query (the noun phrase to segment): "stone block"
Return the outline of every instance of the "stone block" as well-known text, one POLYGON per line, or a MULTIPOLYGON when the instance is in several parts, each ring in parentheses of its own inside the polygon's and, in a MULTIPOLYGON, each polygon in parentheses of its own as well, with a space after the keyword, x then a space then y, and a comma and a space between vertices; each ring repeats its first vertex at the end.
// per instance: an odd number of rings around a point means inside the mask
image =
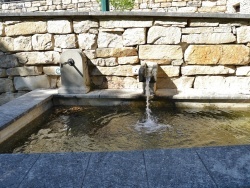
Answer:
POLYGON ((19 65, 17 57, 14 55, 0 55, 0 68, 11 68, 15 67, 19 65))
POLYGON ((122 40, 122 33, 120 32, 99 32, 98 37, 97 44, 98 42, 98 48, 110 48, 115 47, 120 48, 118 47, 123 47, 122 40))
POLYGON ((125 30, 122 36, 123 40, 123 45, 126 46, 131 46, 141 44, 145 44, 146 42, 146 28, 130 28, 125 30))
POLYGON ((4 52, 9 51, 14 51, 14 38, 8 37, 0 37, 0 50, 4 52))
POLYGON ((32 42, 33 50, 52 50, 54 48, 52 40, 52 34, 36 34, 32 36, 32 42))
POLYGON ((181 29, 177 27, 168 27, 158 26, 154 26, 149 29, 147 39, 147 43, 156 44, 176 44, 180 43, 181 37, 181 29))
POLYGON ((240 67, 237 67, 236 72, 236 76, 250 76, 250 66, 244 66, 240 67))
POLYGON ((139 58, 142 59, 181 59, 183 58, 183 54, 182 49, 180 45, 142 45, 140 46, 139 47, 139 58))
POLYGON ((118 64, 122 65, 129 64, 135 64, 139 63, 139 59, 138 56, 132 56, 128 57, 119 57, 118 60, 118 64))
POLYGON ((20 36, 14 39, 14 51, 30 51, 32 50, 32 46, 31 37, 20 36))
POLYGON ((249 63, 250 59, 249 60, 250 49, 247 47, 243 45, 190 45, 185 52, 185 62, 188 64, 195 64, 210 65, 214 64, 229 65, 245 65, 249 63))
POLYGON ((43 21, 23 21, 25 22, 16 23, 13 25, 7 25, 5 28, 5 35, 8 36, 13 36, 26 35, 37 34, 46 33, 47 31, 47 23, 43 21))
POLYGON ((180 74, 180 66, 164 65, 162 65, 158 67, 157 77, 178 77, 180 74))
POLYGON ((32 66, 28 66, 23 67, 19 67, 11 68, 7 69, 7 75, 12 76, 28 76, 41 75, 43 71, 43 68, 42 67, 32 66))
POLYGON ((112 19, 114 20, 107 19, 104 19, 100 20, 100 27, 105 28, 135 28, 141 27, 139 28, 150 27, 153 25, 153 20, 149 19, 145 20, 139 19, 127 19, 129 20, 121 19, 112 19))
POLYGON ((0 78, 5 77, 7 77, 6 70, 7 69, 1 69, 0 67, 0 78))
POLYGON ((194 77, 181 77, 179 78, 157 78, 157 82, 156 85, 157 89, 176 89, 181 90, 189 88, 191 88, 193 87, 194 77))
POLYGON ((187 19, 183 18, 175 18, 173 19, 169 18, 167 19, 155 20, 154 25, 159 26, 172 26, 185 27, 187 24, 187 19))
POLYGON ((46 75, 39 75, 41 76, 37 76, 19 77, 14 77, 14 85, 16 90, 24 90, 29 91, 34 90, 40 88, 49 89, 50 87, 50 80, 48 76, 46 75))
POLYGON ((97 47, 97 36, 95 34, 83 33, 84 34, 80 34, 79 33, 78 38, 79 47, 85 50, 95 50, 97 47))
POLYGON ((61 75, 60 68, 60 66, 44 66, 43 69, 44 74, 51 76, 56 76, 61 75))
POLYGON ((159 65, 170 65, 172 60, 168 59, 159 59, 153 60, 155 59, 151 59, 147 60, 141 60, 141 64, 143 65, 144 64, 152 64, 157 63, 159 65))
POLYGON ((60 54, 57 52, 52 51, 48 51, 46 52, 21 52, 16 54, 16 55, 18 59, 19 63, 29 65, 49 64, 58 64, 60 61, 60 54))
POLYGON ((68 34, 66 35, 56 35, 54 36, 55 42, 55 47, 62 48, 67 48, 67 49, 71 48, 75 48, 76 46, 76 38, 75 34, 68 34))
POLYGON ((214 31, 214 27, 190 27, 186 28, 182 28, 182 34, 193 34, 208 33, 213 33, 214 31))
POLYGON ((73 29, 72 30, 72 25, 70 21, 68 20, 50 20, 46 23, 48 24, 48 29, 47 27, 48 33, 62 34, 66 34, 71 33, 73 29))
POLYGON ((80 21, 73 21, 73 28, 75 33, 86 33, 92 28, 98 28, 99 26, 99 25, 98 21, 92 20, 82 20, 84 21, 78 20, 80 21))
POLYGON ((4 31, 3 33, 4 29, 4 26, 2 22, 0 22, 0 36, 3 36, 4 31))
POLYGON ((234 74, 235 72, 235 68, 233 67, 218 65, 220 66, 203 66, 195 65, 192 65, 188 66, 182 66, 181 69, 181 74, 184 75, 188 76, 193 75, 221 75, 234 74))
POLYGON ((91 75, 98 76, 104 75, 111 76, 134 76, 132 70, 133 66, 129 65, 121 65, 123 66, 109 67, 96 67, 92 70, 91 75))
POLYGON ((88 59, 95 59, 96 58, 96 54, 95 50, 84 50, 84 53, 88 59))
POLYGON ((121 57, 132 56, 136 56, 137 54, 137 49, 132 47, 124 47, 122 48, 98 48, 96 51, 97 58, 98 57, 121 57))
POLYGON ((190 27, 215 27, 219 26, 219 21, 215 20, 209 20, 203 21, 199 19, 191 19, 190 22, 190 27))
POLYGON ((182 42, 188 43, 191 44, 219 44, 228 43, 232 43, 236 41, 236 36, 231 33, 203 33, 201 34, 197 34, 183 35, 182 38, 182 42))
POLYGON ((240 27, 236 29, 237 33, 237 43, 246 43, 250 42, 250 26, 244 26, 240 27))
POLYGON ((118 65, 117 58, 97 58, 99 59, 94 59, 90 61, 96 66, 102 66, 102 67, 106 66, 111 67, 116 66, 118 65))
POLYGON ((0 93, 8 92, 12 92, 14 91, 13 82, 11 79, 7 78, 0 78, 0 93))

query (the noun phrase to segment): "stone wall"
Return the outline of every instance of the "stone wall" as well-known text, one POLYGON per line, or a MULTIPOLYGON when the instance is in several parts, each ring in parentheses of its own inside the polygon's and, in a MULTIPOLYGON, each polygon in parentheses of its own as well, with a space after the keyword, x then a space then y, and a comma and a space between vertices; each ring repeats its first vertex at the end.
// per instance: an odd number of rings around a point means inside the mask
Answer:
MULTIPOLYGON (((250 0, 135 0, 135 5, 133 11, 145 11, 168 12, 185 12, 212 13, 216 12, 227 13, 236 13, 236 12, 245 14, 250 12, 250 0)), ((66 11, 74 11, 83 12, 96 11, 100 11, 100 5, 97 0, 37 0, 33 1, 27 1, 4 3, 1 4, 0 9, 1 12, 43 12, 66 11)), ((111 9, 112 12, 112 6, 111 9)))
POLYGON ((184 18, 178 17, 157 17, 152 16, 144 17, 101 16, 55 17, 32 18, 26 17, 10 18, 2 18, 0 25, 0 93, 33 90, 37 88, 55 88, 60 86, 60 77, 58 72, 60 55, 66 49, 81 49, 88 59, 88 67, 91 78, 91 89, 120 88, 137 89, 143 87, 132 70, 144 62, 157 62, 158 68, 157 89, 184 89, 189 88, 214 90, 218 92, 233 91, 248 91, 250 86, 250 24, 249 19, 207 18, 184 18))

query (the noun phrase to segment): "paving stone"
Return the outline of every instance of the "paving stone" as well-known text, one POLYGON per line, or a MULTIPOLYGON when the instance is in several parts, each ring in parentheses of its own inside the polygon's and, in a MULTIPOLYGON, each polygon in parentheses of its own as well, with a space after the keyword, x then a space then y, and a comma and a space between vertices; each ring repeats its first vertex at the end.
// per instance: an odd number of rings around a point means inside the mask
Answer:
POLYGON ((41 155, 35 164, 26 176, 22 183, 20 184, 19 188, 36 187, 63 187, 67 188, 72 187, 81 187, 82 182, 88 165, 89 157, 90 159, 90 154, 86 153, 74 153, 70 154, 64 153, 59 154, 41 154, 41 155))
POLYGON ((38 158, 40 154, 27 155, 29 154, 1 154, 0 157, 0 186, 1 188, 14 187, 18 187, 19 185, 22 181, 25 176, 29 171, 38 158))
POLYGON ((147 172, 149 187, 193 187, 191 188, 198 187, 196 188, 202 187, 206 187, 211 188, 216 186, 206 170, 198 156, 195 152, 195 150, 189 149, 184 149, 174 150, 153 150, 144 152, 147 172))
POLYGON ((147 187, 147 181, 146 174, 143 157, 143 153, 138 151, 133 152, 123 152, 101 153, 97 153, 93 154, 90 160, 88 169, 83 185, 84 188, 109 187, 140 187, 144 188, 147 187))
POLYGON ((196 149, 199 155, 209 172, 212 176, 219 188, 220 187, 250 187, 250 151, 244 146, 237 146, 233 147, 218 147, 206 148, 196 149))

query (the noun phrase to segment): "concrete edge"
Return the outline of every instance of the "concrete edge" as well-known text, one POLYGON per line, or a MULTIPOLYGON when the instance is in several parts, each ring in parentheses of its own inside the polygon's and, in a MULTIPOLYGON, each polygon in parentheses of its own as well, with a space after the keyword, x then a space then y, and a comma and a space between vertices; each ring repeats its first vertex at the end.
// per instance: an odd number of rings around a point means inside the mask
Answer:
POLYGON ((101 18, 108 17, 161 17, 182 18, 201 18, 222 19, 242 19, 249 20, 250 18, 250 14, 242 14, 220 13, 186 13, 164 12, 148 12, 132 11, 124 12, 120 11, 104 12, 99 11, 91 12, 78 12, 68 11, 65 11, 61 12, 32 12, 10 13, 0 13, 0 18, 13 17, 103 17, 101 18))

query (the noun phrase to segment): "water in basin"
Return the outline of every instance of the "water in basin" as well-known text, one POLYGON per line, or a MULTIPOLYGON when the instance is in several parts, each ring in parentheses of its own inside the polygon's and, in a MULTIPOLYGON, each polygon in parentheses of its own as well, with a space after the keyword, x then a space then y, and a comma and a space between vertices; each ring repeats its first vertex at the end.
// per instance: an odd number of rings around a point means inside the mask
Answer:
MULTIPOLYGON (((54 107, 51 111, 43 124, 37 127, 32 134, 26 136, 24 140, 18 143, 11 152, 17 153, 56 152, 102 151, 112 151, 139 150, 161 148, 172 148, 229 145, 250 144, 250 113, 246 111, 236 111, 212 109, 179 109, 172 106, 165 106, 151 105, 151 114, 155 126, 142 126, 147 119, 144 105, 136 105, 109 107, 54 107)), ((19 133, 19 135, 24 135, 24 133, 19 133)))

